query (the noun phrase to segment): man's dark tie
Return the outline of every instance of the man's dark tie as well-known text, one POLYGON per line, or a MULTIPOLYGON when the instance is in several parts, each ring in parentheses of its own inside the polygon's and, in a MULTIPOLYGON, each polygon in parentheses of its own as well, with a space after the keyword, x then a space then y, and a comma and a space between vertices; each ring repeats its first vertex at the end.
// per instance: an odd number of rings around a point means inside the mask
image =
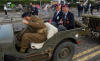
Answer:
POLYGON ((56 11, 55 16, 57 16, 57 12, 56 11))

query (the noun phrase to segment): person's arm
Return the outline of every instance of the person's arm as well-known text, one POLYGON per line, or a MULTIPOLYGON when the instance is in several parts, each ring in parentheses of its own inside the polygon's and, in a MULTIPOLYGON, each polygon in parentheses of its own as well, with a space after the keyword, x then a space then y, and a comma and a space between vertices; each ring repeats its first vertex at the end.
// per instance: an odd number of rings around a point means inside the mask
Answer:
POLYGON ((39 22, 29 22, 29 24, 27 24, 33 28, 40 29, 44 27, 45 26, 43 22, 41 21, 42 22, 37 21, 39 22))
POLYGON ((61 19, 59 23, 62 25, 63 24, 63 20, 61 19))
POLYGON ((60 22, 59 22, 62 26, 64 21, 63 20, 64 16, 63 12, 60 19, 60 22))
POLYGON ((72 12, 70 16, 69 23, 72 27, 74 24, 75 19, 74 18, 74 14, 72 12))
POLYGON ((60 12, 59 19, 60 21, 63 17, 63 13, 61 12, 60 12))

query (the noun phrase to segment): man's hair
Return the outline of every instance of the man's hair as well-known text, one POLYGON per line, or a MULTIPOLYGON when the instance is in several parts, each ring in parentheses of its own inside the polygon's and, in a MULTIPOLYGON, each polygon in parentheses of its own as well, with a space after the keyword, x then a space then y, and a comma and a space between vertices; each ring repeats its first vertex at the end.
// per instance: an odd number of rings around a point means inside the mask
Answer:
POLYGON ((30 18, 31 14, 30 12, 25 12, 22 14, 22 18, 27 17, 25 16, 29 16, 30 18))

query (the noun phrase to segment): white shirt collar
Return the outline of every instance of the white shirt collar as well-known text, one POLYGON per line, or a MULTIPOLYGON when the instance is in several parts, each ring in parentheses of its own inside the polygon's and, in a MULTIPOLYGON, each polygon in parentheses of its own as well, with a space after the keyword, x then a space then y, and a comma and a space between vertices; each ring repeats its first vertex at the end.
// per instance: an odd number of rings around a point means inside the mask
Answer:
POLYGON ((60 11, 57 11, 57 15, 58 15, 60 11))
POLYGON ((67 12, 64 14, 67 15, 69 13, 67 12))

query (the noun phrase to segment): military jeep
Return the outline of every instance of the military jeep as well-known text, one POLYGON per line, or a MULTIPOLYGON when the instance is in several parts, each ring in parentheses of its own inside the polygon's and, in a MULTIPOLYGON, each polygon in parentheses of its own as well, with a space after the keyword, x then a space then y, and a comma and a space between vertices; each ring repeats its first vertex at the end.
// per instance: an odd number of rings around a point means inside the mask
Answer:
POLYGON ((100 38, 100 16, 90 15, 85 14, 85 15, 82 16, 82 20, 85 25, 87 26, 87 27, 86 31, 87 29, 86 34, 88 34, 89 37, 93 39, 91 40, 96 40, 100 38), (88 31, 89 32, 87 32, 87 31, 88 31))
MULTIPOLYGON (((15 32, 13 28, 13 24, 0 24, 0 61, 48 61, 46 60, 55 61, 71 61, 75 51, 75 45, 78 45, 80 42, 80 35, 79 33, 83 31, 84 27, 80 22, 76 21, 75 26, 75 28, 70 30, 62 31, 56 33, 45 42, 44 43, 41 48, 35 49, 37 48, 33 49, 31 48, 31 44, 30 42, 30 47, 26 53, 21 53, 17 50, 16 45, 16 44, 18 40, 16 39, 15 32)), ((52 29, 52 28, 53 27, 49 28, 52 29)), ((36 45, 38 45, 37 43, 36 45)))

